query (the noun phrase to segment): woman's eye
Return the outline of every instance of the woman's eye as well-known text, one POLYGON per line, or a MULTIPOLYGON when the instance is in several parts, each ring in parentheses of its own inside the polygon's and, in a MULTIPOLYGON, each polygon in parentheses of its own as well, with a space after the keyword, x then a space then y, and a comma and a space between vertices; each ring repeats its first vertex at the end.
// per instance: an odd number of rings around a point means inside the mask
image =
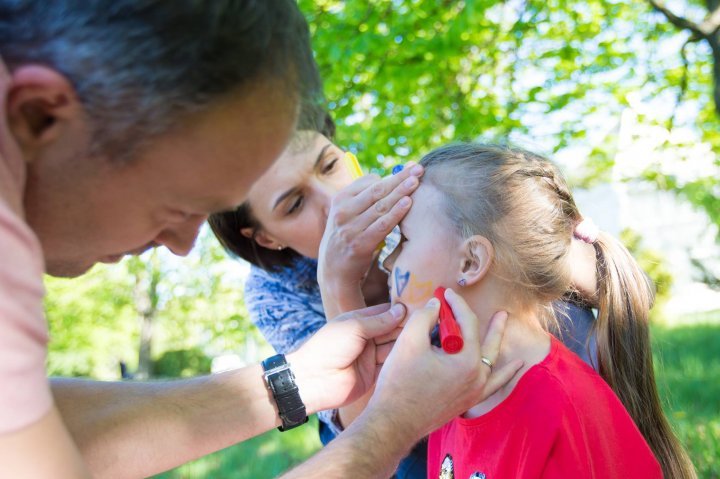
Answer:
POLYGON ((303 202, 303 196, 298 196, 293 203, 289 209, 287 213, 289 215, 294 213, 302 206, 303 202))
POLYGON ((322 170, 322 174, 327 174, 334 170, 334 169, 336 165, 339 160, 339 158, 334 158, 332 161, 328 162, 322 170))

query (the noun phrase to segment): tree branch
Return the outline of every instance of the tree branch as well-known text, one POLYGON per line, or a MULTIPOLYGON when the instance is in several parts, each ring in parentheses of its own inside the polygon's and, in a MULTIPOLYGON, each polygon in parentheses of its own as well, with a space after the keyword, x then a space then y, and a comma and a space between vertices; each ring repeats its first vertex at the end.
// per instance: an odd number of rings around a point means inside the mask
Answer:
MULTIPOLYGON (((702 38, 706 38, 707 34, 701 29, 700 25, 682 17, 676 15, 665 6, 665 2, 662 0, 648 0, 651 5, 658 11, 662 13, 673 25, 683 30, 689 30, 695 35, 702 38)), ((712 17, 715 13, 713 11, 712 17)))
POLYGON ((678 107, 680 106, 687 90, 688 85, 689 67, 689 61, 687 57, 686 50, 687 46, 691 43, 699 42, 702 39, 692 34, 684 43, 681 48, 680 53, 683 65, 683 71, 675 104, 671 115, 668 121, 667 130, 671 131, 674 125, 674 122, 678 107))
POLYGON ((720 6, 711 11, 699 26, 699 29, 705 33, 708 36, 712 35, 717 32, 720 27, 720 6))

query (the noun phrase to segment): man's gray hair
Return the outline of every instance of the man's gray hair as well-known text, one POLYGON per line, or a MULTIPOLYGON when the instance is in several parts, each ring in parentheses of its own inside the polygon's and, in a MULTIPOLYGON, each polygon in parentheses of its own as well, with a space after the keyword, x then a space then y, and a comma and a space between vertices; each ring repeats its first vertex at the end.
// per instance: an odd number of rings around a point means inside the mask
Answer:
MULTIPOLYGON (((256 82, 273 78, 282 80, 289 98, 298 98, 302 107, 300 126, 320 121, 321 85, 310 46, 307 23, 293 0, 0 0, 0 55, 10 70, 29 63, 46 65, 65 75, 72 83, 89 117, 93 130, 92 152, 110 155, 113 159, 130 157, 148 139, 167 132, 187 115, 205 109, 224 96, 256 82)), ((253 121, 246 117, 237 121, 253 121)))

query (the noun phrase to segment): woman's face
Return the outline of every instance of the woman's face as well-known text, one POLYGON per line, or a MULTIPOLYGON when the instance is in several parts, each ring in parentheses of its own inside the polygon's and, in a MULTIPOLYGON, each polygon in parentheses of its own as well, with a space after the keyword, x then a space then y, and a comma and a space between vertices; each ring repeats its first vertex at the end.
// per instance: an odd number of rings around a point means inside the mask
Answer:
POLYGON ((248 196, 248 201, 254 216, 262 226, 256 235, 256 240, 260 246, 272 249, 283 247, 291 248, 303 256, 317 258, 321 241, 325 228, 332 197, 341 189, 353 182, 353 177, 343 161, 344 152, 323 135, 313 132, 301 132, 300 135, 266 173, 253 185, 248 196))
POLYGON ((402 239, 395 251, 385 260, 384 267, 390 272, 389 283, 392 303, 401 302, 408 308, 408 314, 424 306, 432 296, 435 289, 440 286, 451 287, 456 285, 462 268, 461 239, 454 233, 454 229, 442 214, 442 195, 434 186, 422 184, 412 196, 413 204, 409 212, 400 224, 402 239))

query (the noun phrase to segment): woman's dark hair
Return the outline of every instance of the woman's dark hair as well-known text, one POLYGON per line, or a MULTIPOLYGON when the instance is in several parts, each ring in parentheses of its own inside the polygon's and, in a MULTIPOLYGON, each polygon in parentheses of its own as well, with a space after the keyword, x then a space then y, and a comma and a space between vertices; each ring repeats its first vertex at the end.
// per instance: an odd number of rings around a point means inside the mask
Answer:
MULTIPOLYGON (((265 270, 273 272, 291 265, 301 255, 290 248, 279 250, 268 249, 258 245, 254 237, 257 232, 262 227, 253 214, 250 204, 246 201, 234 211, 213 214, 208 218, 208 222, 217 239, 226 251, 233 256, 241 258, 265 270), (251 228, 254 233, 250 239, 242 234, 243 228, 251 228)), ((322 126, 317 129, 319 133, 333 141, 335 134, 335 123, 329 114, 325 113, 323 118, 317 123, 322 126)))

